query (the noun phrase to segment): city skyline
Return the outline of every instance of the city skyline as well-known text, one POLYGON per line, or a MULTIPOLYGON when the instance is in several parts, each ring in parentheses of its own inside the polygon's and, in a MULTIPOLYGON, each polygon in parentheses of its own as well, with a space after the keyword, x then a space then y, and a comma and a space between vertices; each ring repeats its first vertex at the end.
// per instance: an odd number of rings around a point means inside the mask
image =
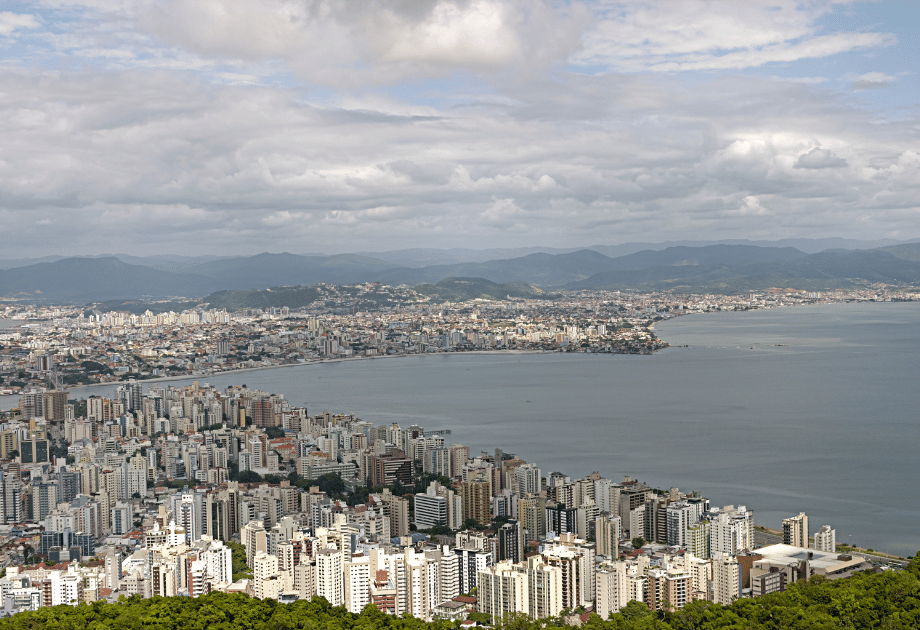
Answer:
POLYGON ((470 1, 300 3, 168 2, 98 3, 89 1, 7 3, 0 13, 0 74, 6 87, 0 100, 0 220, 5 258, 127 251, 137 255, 381 251, 415 247, 568 247, 636 241, 809 238, 910 239, 920 235, 916 189, 920 168, 910 26, 917 18, 916 4, 854 2, 655 3, 470 1))

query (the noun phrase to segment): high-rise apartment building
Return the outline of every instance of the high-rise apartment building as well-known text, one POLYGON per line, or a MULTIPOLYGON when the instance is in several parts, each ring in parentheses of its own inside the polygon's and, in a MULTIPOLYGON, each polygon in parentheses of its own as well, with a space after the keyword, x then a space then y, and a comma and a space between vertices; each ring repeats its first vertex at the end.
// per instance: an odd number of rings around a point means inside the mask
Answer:
POLYGON ((321 549, 316 552, 316 574, 315 586, 317 595, 325 598, 332 606, 341 606, 345 604, 344 587, 344 554, 337 549, 321 549))
POLYGON ((529 614, 529 598, 527 573, 523 566, 514 564, 509 561, 502 561, 478 573, 477 600, 477 611, 490 615, 495 622, 515 614, 529 614))
POLYGON ((808 518, 804 512, 800 512, 797 516, 788 518, 783 520, 783 543, 787 545, 798 547, 807 548, 809 540, 808 518))
POLYGON ((448 521, 448 499, 444 496, 439 496, 433 482, 425 493, 417 493, 414 500, 415 512, 415 523, 418 530, 422 530, 429 529, 436 526, 446 526, 448 521))
POLYGON ((742 579, 741 566, 735 556, 720 555, 712 560, 712 601, 726 606, 730 604, 741 595, 742 579))
POLYGON ((542 489, 541 470, 534 464, 523 464, 514 468, 515 484, 515 490, 520 498, 525 496, 539 494, 542 489))
POLYGON ((836 531, 828 525, 823 525, 816 533, 814 537, 814 549, 830 553, 834 553, 836 550, 836 531))
POLYGON ((473 519, 477 524, 486 525, 491 522, 491 502, 492 492, 490 475, 487 470, 478 470, 473 473, 468 481, 464 481, 461 485, 461 493, 463 501, 464 520, 473 519))
POLYGON ((523 545, 522 530, 519 521, 512 519, 500 527, 498 531, 497 561, 509 560, 515 563, 521 562, 524 552, 523 545))
POLYGON ((621 519, 617 516, 606 514, 601 514, 595 518, 595 537, 597 548, 597 555, 605 556, 609 558, 616 559, 619 554, 618 542, 621 534, 621 519))
POLYGON ((260 427, 267 427, 274 426, 274 420, 273 403, 270 398, 254 398, 251 402, 251 414, 253 426, 260 427))

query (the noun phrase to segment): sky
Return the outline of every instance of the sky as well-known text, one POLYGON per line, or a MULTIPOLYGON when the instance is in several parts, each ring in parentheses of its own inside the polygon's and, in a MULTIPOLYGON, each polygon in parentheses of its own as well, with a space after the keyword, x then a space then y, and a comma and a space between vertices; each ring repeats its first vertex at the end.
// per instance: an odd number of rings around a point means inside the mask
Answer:
POLYGON ((877 2, 668 0, 652 2, 521 0, 46 0, 19 2, 0 3, 0 258, 107 253, 244 255, 265 252, 319 253, 462 247, 576 246, 689 239, 824 237, 913 239, 920 237, 920 3, 912 0, 877 2))

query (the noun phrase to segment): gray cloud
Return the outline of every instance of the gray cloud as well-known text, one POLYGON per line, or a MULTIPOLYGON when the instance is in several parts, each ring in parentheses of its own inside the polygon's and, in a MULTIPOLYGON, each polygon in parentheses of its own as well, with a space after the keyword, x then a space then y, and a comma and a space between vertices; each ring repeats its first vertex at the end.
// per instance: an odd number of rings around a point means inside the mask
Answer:
POLYGON ((919 223, 890 209, 915 207, 920 160, 906 148, 902 124, 869 125, 858 110, 847 111, 822 90, 778 81, 755 88, 745 79, 715 81, 705 89, 670 79, 569 77, 552 88, 508 85, 503 98, 519 104, 498 110, 476 106, 440 109, 355 101, 352 108, 304 105, 284 89, 243 86, 216 87, 137 70, 108 77, 7 72, 2 78, 14 97, 0 105, 0 220, 9 254, 38 238, 55 250, 114 249, 114 242, 136 251, 224 252, 230 250, 347 251, 375 246, 533 243, 584 244, 648 231, 664 238, 717 230, 743 235, 772 221, 780 236, 822 224, 832 233, 852 228, 852 216, 861 215, 860 234, 885 234, 892 224, 919 223), (587 95, 626 86, 655 98, 620 95, 589 108, 587 95), (735 107, 730 96, 741 89, 747 94, 747 107, 735 107), (849 161, 836 157, 837 147, 848 147, 849 161), (816 139, 832 149, 815 148, 816 139), (566 109, 571 99, 582 107, 566 109))
POLYGON ((847 160, 834 156, 831 151, 816 147, 811 150, 800 155, 793 168, 815 169, 836 168, 847 166, 847 160))
POLYGON ((826 55, 855 43, 845 35, 831 47, 813 31, 822 6, 781 2, 773 14, 762 5, 726 5, 741 34, 722 31, 719 15, 700 11, 692 29, 675 27, 696 5, 675 2, 671 18, 655 4, 637 4, 633 15, 638 26, 664 20, 640 41, 622 24, 584 25, 586 6, 504 0, 302 3, 271 0, 272 12, 252 3, 100 3, 66 33, 42 33, 41 38, 75 65, 55 72, 29 63, 0 65, 0 242, 5 256, 109 251, 211 253, 354 251, 419 246, 583 245, 588 243, 712 236, 881 236, 910 234, 919 228, 917 130, 911 122, 873 117, 826 86, 794 80, 713 74, 702 78, 651 72, 614 72, 670 63, 705 65, 731 53, 731 64, 756 64, 758 54, 795 56, 804 42, 826 55), (595 75, 577 74, 554 64, 574 54, 578 63, 611 62, 595 75), (501 39, 492 47, 478 45, 484 36, 501 39))
POLYGON ((891 76, 880 72, 873 72, 854 77, 851 83, 852 88, 858 90, 878 89, 887 87, 896 81, 896 77, 891 76))

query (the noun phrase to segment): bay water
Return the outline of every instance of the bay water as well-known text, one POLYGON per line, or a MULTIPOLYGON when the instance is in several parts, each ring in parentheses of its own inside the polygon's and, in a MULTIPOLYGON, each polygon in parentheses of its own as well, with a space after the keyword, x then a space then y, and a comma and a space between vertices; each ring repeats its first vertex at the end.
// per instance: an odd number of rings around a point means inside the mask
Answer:
MULTIPOLYGON (((596 471, 616 481, 627 474, 654 487, 699 491, 716 505, 743 504, 754 511, 757 524, 779 528, 782 518, 806 511, 812 532, 826 523, 837 529, 837 541, 911 556, 920 548, 920 508, 913 498, 920 480, 920 303, 863 303, 689 315, 657 324, 657 334, 673 346, 650 356, 571 354, 449 354, 334 362, 198 378, 220 388, 237 383, 284 395, 294 406, 306 405, 310 413, 352 413, 372 423, 418 424, 428 429, 451 429, 450 442, 470 445, 471 453, 499 448, 539 465, 544 474, 558 470, 574 478, 596 471)), ((74 388, 71 396, 112 395, 115 387, 74 388)), ((183 386, 192 378, 168 383, 183 386)))

